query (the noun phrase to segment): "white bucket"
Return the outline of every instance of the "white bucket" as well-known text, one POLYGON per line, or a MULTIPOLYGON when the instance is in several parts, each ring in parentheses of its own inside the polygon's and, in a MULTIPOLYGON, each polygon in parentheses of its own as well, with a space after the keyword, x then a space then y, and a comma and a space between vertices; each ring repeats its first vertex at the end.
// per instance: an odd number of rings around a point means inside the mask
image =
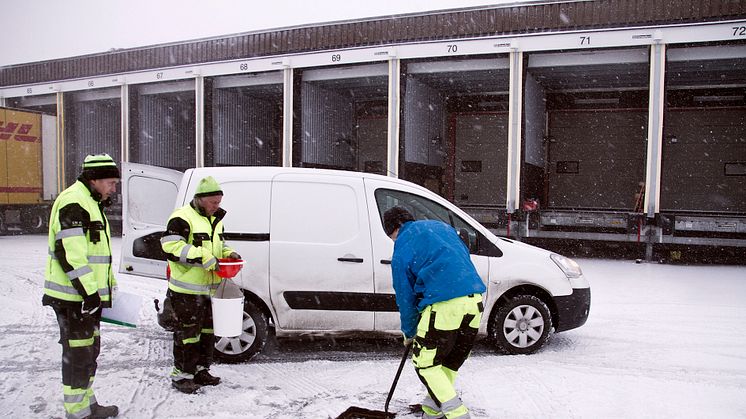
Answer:
POLYGON ((243 330, 243 308, 244 298, 221 298, 213 296, 211 300, 212 304, 213 323, 214 335, 221 337, 235 337, 240 335, 243 330))
POLYGON ((223 279, 217 288, 215 294, 211 299, 213 318, 213 328, 215 336, 224 337, 235 337, 240 335, 243 330, 243 306, 244 298, 243 293, 240 288, 230 279, 223 279))
POLYGON ((124 292, 119 292, 114 295, 113 304, 112 308, 103 308, 101 320, 104 322, 136 328, 139 321, 140 310, 142 306, 142 297, 138 295, 124 292))

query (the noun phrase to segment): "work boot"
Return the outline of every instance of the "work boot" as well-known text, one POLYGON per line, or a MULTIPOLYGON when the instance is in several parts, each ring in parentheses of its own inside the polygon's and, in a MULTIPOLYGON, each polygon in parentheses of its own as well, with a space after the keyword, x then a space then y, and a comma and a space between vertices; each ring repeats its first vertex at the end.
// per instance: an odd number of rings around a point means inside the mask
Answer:
POLYGON ((172 380, 172 386, 181 392, 188 394, 192 394, 199 390, 201 386, 191 379, 181 379, 179 380, 172 380))
POLYGON ((119 411, 117 406, 113 405, 109 406, 104 406, 97 403, 92 405, 91 406, 91 415, 87 418, 95 419, 99 419, 110 418, 118 416, 119 411))
POLYGON ((211 375, 207 369, 202 369, 195 374, 194 381, 197 384, 205 386, 214 386, 220 383, 220 378, 215 376, 211 375))

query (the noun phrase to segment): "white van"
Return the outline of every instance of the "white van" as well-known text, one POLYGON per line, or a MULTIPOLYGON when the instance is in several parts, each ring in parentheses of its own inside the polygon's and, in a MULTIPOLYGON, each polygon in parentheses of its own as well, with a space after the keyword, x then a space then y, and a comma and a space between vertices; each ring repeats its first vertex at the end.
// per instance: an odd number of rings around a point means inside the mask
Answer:
POLYGON ((269 167, 217 167, 190 169, 184 173, 164 168, 129 163, 124 165, 122 186, 124 231, 120 269, 125 273, 165 278, 166 262, 159 243, 167 220, 174 208, 184 205, 192 199, 197 183, 205 176, 213 176, 222 186, 224 193, 222 206, 227 212, 224 222, 226 243, 240 254, 247 263, 234 281, 246 292, 244 334, 234 338, 217 338, 216 355, 226 361, 246 361, 262 350, 270 332, 283 336, 313 333, 376 332, 400 334, 399 317, 392 286, 390 263, 394 242, 384 233, 381 214, 396 204, 408 208, 417 219, 437 219, 453 225, 468 244, 474 264, 487 287, 481 333, 491 336, 498 349, 511 354, 528 354, 540 349, 552 333, 579 327, 587 321, 590 305, 590 286, 575 261, 539 248, 496 236, 454 205, 427 189, 403 180, 366 173, 313 169, 269 167))

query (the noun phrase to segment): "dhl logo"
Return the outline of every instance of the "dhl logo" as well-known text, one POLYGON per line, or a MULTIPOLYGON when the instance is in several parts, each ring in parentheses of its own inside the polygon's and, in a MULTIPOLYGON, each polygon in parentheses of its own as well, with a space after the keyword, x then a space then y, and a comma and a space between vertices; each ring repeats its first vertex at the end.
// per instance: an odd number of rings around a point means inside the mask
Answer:
POLYGON ((30 142, 39 142, 41 139, 37 136, 27 134, 33 129, 33 124, 21 124, 14 122, 8 122, 0 121, 0 140, 9 140, 12 136, 15 141, 30 142))

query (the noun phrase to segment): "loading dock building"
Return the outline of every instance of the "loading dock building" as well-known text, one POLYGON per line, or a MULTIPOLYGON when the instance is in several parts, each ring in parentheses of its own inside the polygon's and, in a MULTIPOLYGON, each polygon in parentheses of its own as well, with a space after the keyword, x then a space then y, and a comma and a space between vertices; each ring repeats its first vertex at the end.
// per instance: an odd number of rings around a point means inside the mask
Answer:
POLYGON ((650 253, 655 245, 678 245, 746 247, 746 2, 734 0, 599 0, 591 1, 545 1, 394 16, 280 29, 0 67, 0 106, 36 110, 57 116, 57 177, 59 191, 74 181, 81 158, 87 153, 107 151, 118 160, 176 168, 228 165, 280 165, 374 172, 413 181, 441 194, 497 233, 527 240, 597 240, 640 244, 650 253))

